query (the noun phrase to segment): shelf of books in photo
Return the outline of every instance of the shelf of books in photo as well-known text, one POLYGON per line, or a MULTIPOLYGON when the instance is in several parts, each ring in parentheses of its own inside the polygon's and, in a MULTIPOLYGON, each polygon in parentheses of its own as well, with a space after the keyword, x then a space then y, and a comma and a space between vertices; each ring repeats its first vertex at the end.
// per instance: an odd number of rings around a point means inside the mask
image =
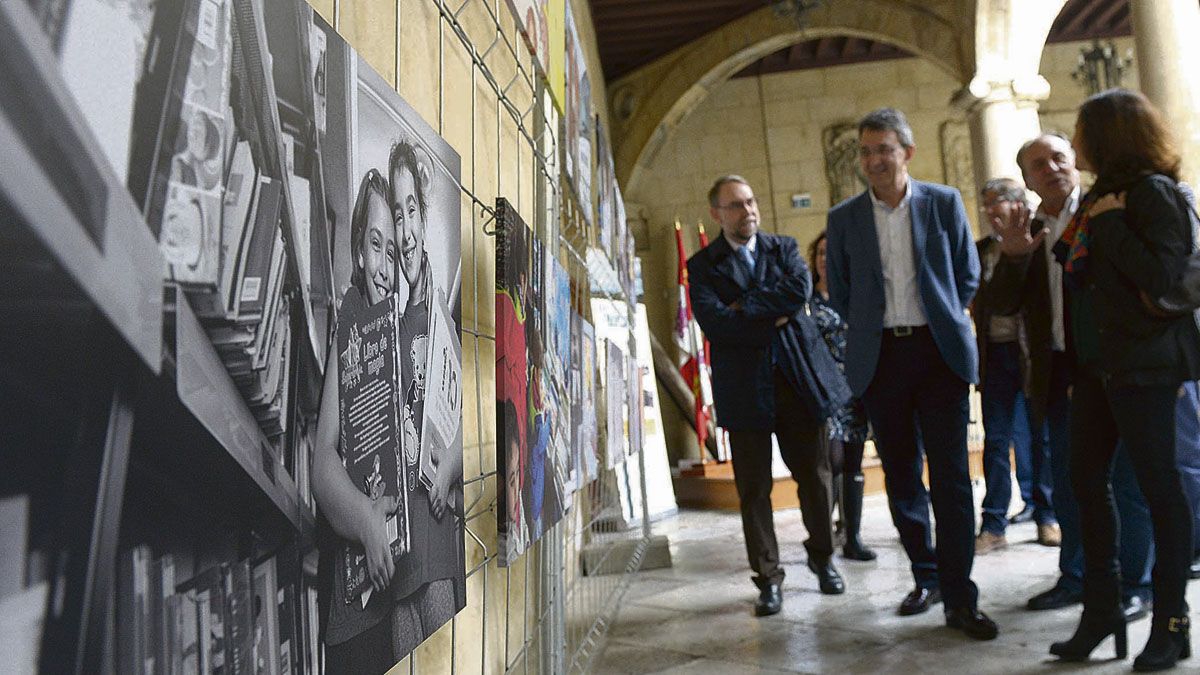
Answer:
POLYGON ((13 0, 0 5, 0 259, 7 280, 0 297, 3 409, 0 493, 0 645, 8 672, 316 672, 318 660, 314 506, 308 472, 320 378, 331 327, 332 266, 322 158, 325 133, 324 40, 307 3, 189 0, 153 3, 94 0, 13 0))

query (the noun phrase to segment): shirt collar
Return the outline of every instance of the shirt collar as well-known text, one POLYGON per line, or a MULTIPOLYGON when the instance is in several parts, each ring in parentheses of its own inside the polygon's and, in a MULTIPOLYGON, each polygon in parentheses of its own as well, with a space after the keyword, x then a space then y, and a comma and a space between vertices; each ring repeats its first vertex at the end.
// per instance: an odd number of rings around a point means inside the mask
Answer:
POLYGON ((885 202, 876 197, 872 188, 868 187, 867 192, 872 202, 874 207, 883 209, 885 212, 890 213, 896 210, 906 209, 911 198, 912 190, 912 180, 910 177, 906 183, 904 195, 895 209, 894 209, 885 202))
MULTIPOLYGON (((756 253, 757 241, 757 234, 756 232, 744 246, 750 250, 751 253, 756 253)), ((727 242, 736 254, 743 246, 733 241, 729 237, 725 237, 727 242)))
POLYGON ((1067 199, 1064 204, 1063 208, 1057 217, 1052 217, 1047 214, 1040 204, 1034 216, 1044 221, 1058 220, 1056 221, 1067 221, 1073 216, 1078 207, 1081 194, 1081 187, 1077 185, 1067 199))

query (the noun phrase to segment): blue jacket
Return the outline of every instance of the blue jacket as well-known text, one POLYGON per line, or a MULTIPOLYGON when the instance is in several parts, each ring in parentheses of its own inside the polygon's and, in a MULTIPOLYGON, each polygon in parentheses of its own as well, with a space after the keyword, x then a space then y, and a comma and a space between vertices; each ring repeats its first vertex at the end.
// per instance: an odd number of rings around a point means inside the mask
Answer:
POLYGON ((811 277, 793 238, 758 232, 754 275, 746 270, 723 235, 688 260, 690 295, 695 316, 711 345, 714 404, 720 426, 735 431, 773 431, 775 423, 774 369, 780 369, 816 418, 823 420, 847 402, 851 392, 806 309, 811 289, 811 277), (775 327, 776 320, 784 315, 790 319, 783 327, 775 327))
MULTIPOLYGON (((974 241, 959 192, 951 187, 912 180, 912 191, 909 205, 913 230, 914 258, 920 297, 934 341, 947 365, 967 383, 977 382, 978 354, 967 309, 979 283, 980 265, 974 241)), ((866 191, 835 206, 828 214, 826 267, 830 302, 849 325, 845 366, 847 378, 855 396, 862 396, 874 376, 880 349, 885 297, 880 251, 871 198, 866 191)))

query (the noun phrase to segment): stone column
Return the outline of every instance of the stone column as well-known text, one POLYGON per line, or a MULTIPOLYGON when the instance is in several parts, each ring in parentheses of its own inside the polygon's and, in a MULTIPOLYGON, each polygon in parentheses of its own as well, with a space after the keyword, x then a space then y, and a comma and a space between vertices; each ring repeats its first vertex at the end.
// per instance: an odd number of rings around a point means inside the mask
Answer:
POLYGON ((1200 182, 1200 74, 1196 71, 1200 60, 1200 4, 1187 0, 1132 0, 1130 4, 1136 48, 1136 61, 1141 89, 1163 113, 1178 142, 1183 159, 1183 178, 1194 186, 1200 182))
POLYGON ((976 191, 989 179, 999 177, 1022 178, 1016 162, 1016 154, 1021 145, 1041 132, 1037 111, 1039 102, 1049 95, 1049 85, 1040 75, 1024 81, 990 82, 977 77, 955 96, 952 103, 966 112, 971 138, 976 191))

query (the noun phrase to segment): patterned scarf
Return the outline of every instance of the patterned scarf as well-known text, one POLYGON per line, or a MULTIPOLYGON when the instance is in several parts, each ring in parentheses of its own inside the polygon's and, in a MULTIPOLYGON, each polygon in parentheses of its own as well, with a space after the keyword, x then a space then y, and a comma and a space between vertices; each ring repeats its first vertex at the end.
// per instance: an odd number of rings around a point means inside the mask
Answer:
POLYGON ((1090 243, 1089 210, 1099 197, 1098 191, 1093 190, 1081 199, 1079 206, 1055 247, 1056 256, 1064 266, 1064 271, 1067 276, 1077 280, 1086 271, 1090 243))

